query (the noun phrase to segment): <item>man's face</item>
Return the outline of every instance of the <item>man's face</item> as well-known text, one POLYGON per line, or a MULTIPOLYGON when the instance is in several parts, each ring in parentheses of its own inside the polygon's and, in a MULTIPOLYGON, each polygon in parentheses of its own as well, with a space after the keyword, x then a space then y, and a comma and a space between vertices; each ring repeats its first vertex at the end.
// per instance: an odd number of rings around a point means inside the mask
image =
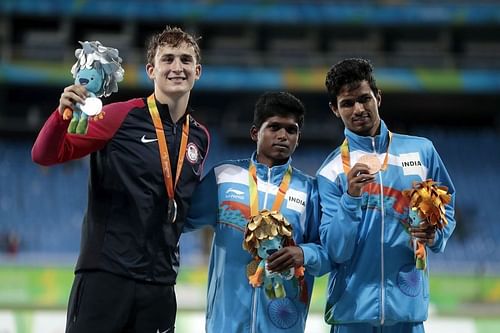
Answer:
POLYGON ((147 64, 146 68, 149 78, 153 80, 155 84, 155 93, 161 96, 155 96, 162 101, 162 96, 179 97, 189 93, 193 87, 195 82, 201 75, 201 65, 196 62, 196 58, 194 48, 183 42, 180 46, 175 48, 169 45, 165 45, 158 47, 154 60, 154 64, 147 64))
POLYGON ((359 135, 366 136, 376 136, 380 123, 380 118, 378 109, 380 105, 381 99, 380 91, 374 94, 367 81, 362 81, 358 87, 350 90, 347 85, 343 87, 337 97, 337 105, 330 104, 330 108, 337 117, 341 118, 346 128, 359 135))
POLYGON ((274 116, 269 118, 258 128, 252 125, 251 132, 252 140, 257 143, 257 160, 261 163, 271 166, 277 165, 285 163, 295 150, 298 144, 300 134, 299 127, 294 116, 287 116, 283 117, 279 116, 274 116))

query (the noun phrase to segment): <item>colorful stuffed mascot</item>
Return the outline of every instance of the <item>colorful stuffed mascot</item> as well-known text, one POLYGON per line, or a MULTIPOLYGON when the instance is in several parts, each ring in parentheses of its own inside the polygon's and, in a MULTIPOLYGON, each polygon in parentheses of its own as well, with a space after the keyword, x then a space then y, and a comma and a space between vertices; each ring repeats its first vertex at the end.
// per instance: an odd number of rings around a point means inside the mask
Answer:
POLYGON ((73 110, 66 108, 63 114, 63 120, 71 119, 68 129, 68 133, 79 134, 86 134, 88 129, 88 116, 96 116, 95 120, 103 117, 100 113, 102 108, 102 103, 99 98, 103 96, 107 97, 113 92, 118 92, 118 87, 117 83, 123 80, 124 71, 121 65, 122 60, 117 49, 106 47, 102 45, 99 41, 84 42, 79 42, 83 48, 75 51, 76 62, 72 67, 71 72, 75 79, 74 83, 85 86, 89 94, 84 105, 78 103, 74 105, 73 110))

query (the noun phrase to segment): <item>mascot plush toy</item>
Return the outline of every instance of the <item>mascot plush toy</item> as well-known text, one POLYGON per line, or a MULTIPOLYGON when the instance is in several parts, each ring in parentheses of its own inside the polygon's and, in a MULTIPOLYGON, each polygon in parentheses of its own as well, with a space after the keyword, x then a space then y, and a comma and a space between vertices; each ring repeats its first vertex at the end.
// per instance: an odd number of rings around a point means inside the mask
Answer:
MULTIPOLYGON (((446 186, 438 186, 437 183, 430 179, 419 183, 414 182, 412 189, 403 191, 403 195, 409 200, 409 222, 411 227, 426 227, 431 226, 437 229, 443 229, 447 224, 445 205, 451 201, 451 197, 446 186)), ((425 270, 426 266, 426 252, 425 243, 412 239, 412 245, 414 250, 416 262, 416 268, 425 270)))
POLYGON ((68 108, 64 109, 63 120, 71 119, 68 129, 68 133, 87 134, 89 116, 94 116, 96 120, 104 117, 101 113, 102 103, 99 98, 103 96, 107 97, 113 92, 118 92, 118 87, 117 83, 123 80, 124 71, 121 65, 122 60, 117 49, 103 46, 99 41, 85 41, 80 43, 83 47, 75 51, 76 62, 72 67, 71 72, 75 80, 75 84, 84 85, 89 93, 84 105, 77 103, 72 110, 68 108))
POLYGON ((247 266, 247 272, 250 284, 255 288, 264 284, 266 295, 270 298, 282 298, 286 296, 283 280, 289 280, 295 277, 299 280, 302 291, 306 293, 306 300, 308 296, 303 282, 304 266, 293 268, 283 272, 270 272, 267 268, 266 259, 272 254, 285 246, 293 246, 294 242, 292 236, 292 227, 282 214, 276 211, 262 210, 259 215, 252 217, 247 224, 244 237, 243 248, 250 252, 255 259, 247 266))

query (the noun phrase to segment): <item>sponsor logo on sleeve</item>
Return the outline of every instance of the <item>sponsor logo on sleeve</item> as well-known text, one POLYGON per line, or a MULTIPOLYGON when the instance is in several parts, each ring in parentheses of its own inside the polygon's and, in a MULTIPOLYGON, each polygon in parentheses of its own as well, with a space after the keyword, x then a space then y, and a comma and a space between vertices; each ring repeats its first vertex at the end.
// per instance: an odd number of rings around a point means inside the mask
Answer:
POLYGON ((225 199, 228 200, 232 200, 236 199, 240 200, 244 200, 245 198, 244 192, 230 187, 230 188, 225 191, 225 199))

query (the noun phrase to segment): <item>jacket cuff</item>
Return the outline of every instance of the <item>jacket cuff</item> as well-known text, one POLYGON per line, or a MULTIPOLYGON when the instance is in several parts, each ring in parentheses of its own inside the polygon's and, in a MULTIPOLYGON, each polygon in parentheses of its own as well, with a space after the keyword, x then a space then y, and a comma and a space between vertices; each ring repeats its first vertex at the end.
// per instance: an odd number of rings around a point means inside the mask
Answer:
POLYGON ((312 245, 305 244, 301 244, 297 246, 302 249, 304 261, 304 266, 309 274, 313 275, 317 274, 317 268, 315 267, 317 263, 316 252, 312 245))
POLYGON ((341 200, 343 207, 350 211, 356 211, 361 205, 362 196, 356 197, 350 196, 347 192, 342 195, 341 200))

